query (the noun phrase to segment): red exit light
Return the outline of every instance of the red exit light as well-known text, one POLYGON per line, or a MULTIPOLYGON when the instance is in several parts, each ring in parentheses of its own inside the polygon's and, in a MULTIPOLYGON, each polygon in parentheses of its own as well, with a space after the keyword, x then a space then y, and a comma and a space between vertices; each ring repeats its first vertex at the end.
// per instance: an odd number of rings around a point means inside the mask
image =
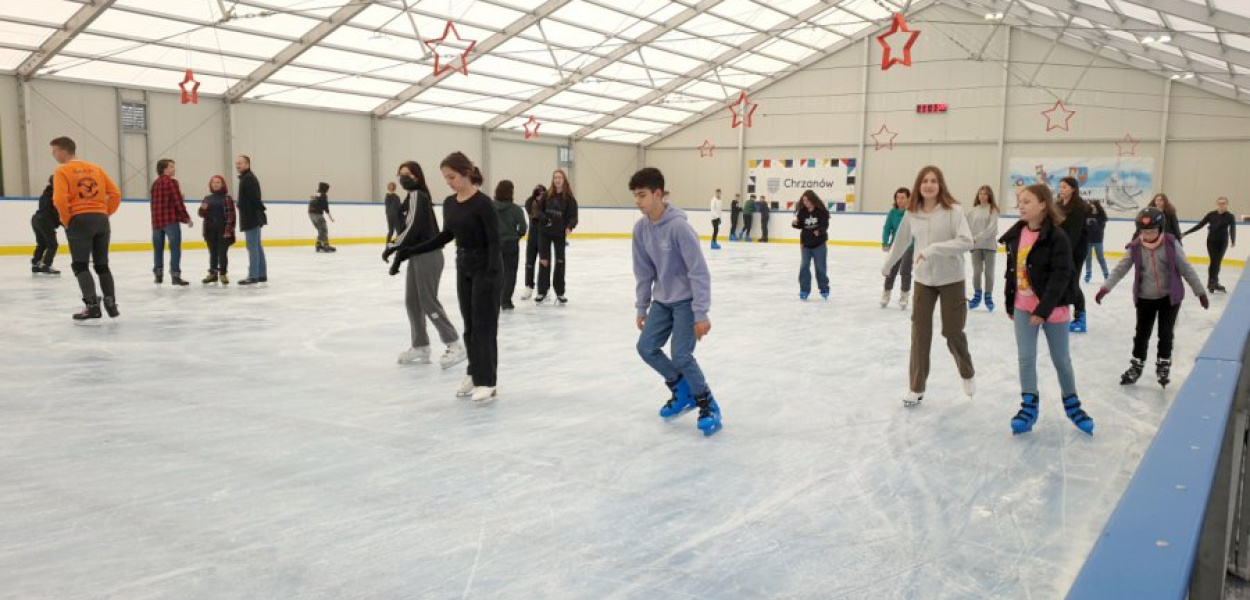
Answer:
POLYGON ((917 104, 917 112, 921 114, 929 114, 946 113, 948 109, 948 104, 944 103, 936 103, 932 104, 917 104))

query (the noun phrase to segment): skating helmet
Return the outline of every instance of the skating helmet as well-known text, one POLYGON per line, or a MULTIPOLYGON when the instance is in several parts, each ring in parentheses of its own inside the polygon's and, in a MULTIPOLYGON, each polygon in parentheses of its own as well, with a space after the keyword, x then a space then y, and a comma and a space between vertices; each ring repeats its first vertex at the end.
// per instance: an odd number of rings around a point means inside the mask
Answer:
POLYGON ((1162 231, 1164 227, 1164 213, 1153 207, 1149 207, 1140 211, 1137 215, 1135 220, 1136 224, 1136 229, 1140 231, 1152 229, 1156 229, 1162 231))

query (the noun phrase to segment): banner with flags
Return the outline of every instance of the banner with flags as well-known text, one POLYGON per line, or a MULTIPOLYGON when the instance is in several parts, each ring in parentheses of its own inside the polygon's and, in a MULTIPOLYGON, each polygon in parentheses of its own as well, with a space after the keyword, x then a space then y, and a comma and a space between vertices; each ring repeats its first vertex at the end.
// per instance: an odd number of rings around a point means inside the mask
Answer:
POLYGON ((842 212, 853 210, 856 199, 855 184, 857 162, 855 158, 758 158, 747 160, 747 193, 765 197, 774 210, 794 211, 804 191, 810 189, 824 202, 831 212, 842 212))

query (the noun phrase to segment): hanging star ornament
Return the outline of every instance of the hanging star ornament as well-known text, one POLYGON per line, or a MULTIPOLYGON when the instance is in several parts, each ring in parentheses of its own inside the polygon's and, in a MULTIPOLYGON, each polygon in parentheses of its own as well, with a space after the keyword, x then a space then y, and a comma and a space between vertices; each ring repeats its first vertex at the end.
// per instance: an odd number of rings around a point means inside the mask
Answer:
POLYGON ((745 91, 741 91, 739 96, 736 102, 727 106, 733 116, 731 128, 738 128, 741 124, 747 128, 752 127, 752 123, 753 115, 758 105, 751 103, 745 91))
POLYGON ((886 70, 895 64, 901 64, 905 66, 911 66, 911 50, 921 32, 918 30, 914 31, 909 28, 902 13, 894 13, 892 21, 892 26, 886 33, 879 35, 876 38, 883 48, 881 70, 886 70), (890 44, 886 39, 900 33, 908 35, 902 49, 902 59, 895 58, 890 44))
POLYGON ((181 92, 181 104, 198 104, 198 89, 201 83, 195 80, 192 68, 186 68, 184 80, 179 85, 181 92), (188 91, 188 84, 193 84, 188 91))
POLYGON ((1135 156, 1135 150, 1139 141, 1132 138, 1130 134, 1126 132, 1125 137, 1120 141, 1115 143, 1117 150, 1117 155, 1121 157, 1124 156, 1135 156))
POLYGON ((525 131, 524 135, 524 139, 536 139, 539 135, 539 128, 542 124, 537 121, 535 117, 531 115, 528 120, 522 125, 525 131))
POLYGON ((893 142, 898 133, 889 130, 887 125, 883 124, 881 128, 875 133, 870 136, 874 139, 875 150, 880 150, 884 148, 889 150, 893 150, 893 142))
POLYGON ((467 57, 476 45, 477 40, 467 40, 460 37, 452 21, 447 21, 442 38, 424 40, 424 43, 434 55, 434 76, 439 76, 448 71, 459 70, 463 75, 468 75, 467 64, 467 57), (448 45, 455 53, 440 54, 439 46, 448 45), (448 39, 454 36, 454 40, 448 39))
POLYGON ((1046 117, 1047 121, 1046 131, 1048 132, 1054 129, 1061 129, 1065 131, 1070 131, 1069 126, 1069 122, 1076 112, 1067 109, 1061 100, 1057 100, 1054 106, 1048 110, 1042 112, 1041 114, 1046 117), (1062 115, 1062 123, 1056 122, 1060 119, 1055 118, 1056 111, 1062 115))
POLYGON ((713 151, 715 146, 711 144, 709 140, 704 140, 703 144, 697 148, 700 154, 700 158, 709 158, 713 157, 713 151))

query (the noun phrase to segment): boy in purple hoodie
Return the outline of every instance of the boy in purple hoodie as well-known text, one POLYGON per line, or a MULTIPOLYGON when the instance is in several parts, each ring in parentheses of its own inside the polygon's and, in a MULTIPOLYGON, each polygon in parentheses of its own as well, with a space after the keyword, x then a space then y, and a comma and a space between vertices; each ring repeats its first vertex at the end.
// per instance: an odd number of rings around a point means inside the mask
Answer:
POLYGON ((720 410, 693 355, 695 346, 712 328, 707 314, 710 307, 710 273, 701 251, 698 237, 683 211, 665 204, 664 177, 657 168, 645 168, 635 173, 628 182, 636 205, 644 215, 634 226, 632 248, 636 289, 637 327, 642 332, 636 347, 643 360, 663 377, 672 394, 659 412, 667 420, 699 407, 697 426, 707 437, 722 429, 720 410), (672 359, 662 349, 672 337, 672 359))

